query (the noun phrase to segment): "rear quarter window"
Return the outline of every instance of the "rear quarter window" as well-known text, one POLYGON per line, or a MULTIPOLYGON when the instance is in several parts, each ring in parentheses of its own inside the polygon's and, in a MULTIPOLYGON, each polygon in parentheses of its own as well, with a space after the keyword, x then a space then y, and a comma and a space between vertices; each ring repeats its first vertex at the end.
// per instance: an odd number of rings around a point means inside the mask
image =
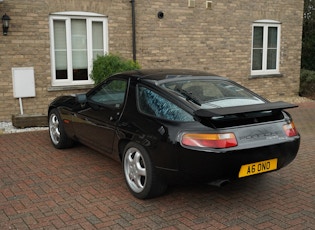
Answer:
POLYGON ((138 105, 139 111, 147 115, 154 116, 158 118, 175 121, 192 121, 194 120, 192 115, 182 109, 170 101, 166 99, 157 93, 143 86, 139 86, 138 89, 137 93, 138 105))

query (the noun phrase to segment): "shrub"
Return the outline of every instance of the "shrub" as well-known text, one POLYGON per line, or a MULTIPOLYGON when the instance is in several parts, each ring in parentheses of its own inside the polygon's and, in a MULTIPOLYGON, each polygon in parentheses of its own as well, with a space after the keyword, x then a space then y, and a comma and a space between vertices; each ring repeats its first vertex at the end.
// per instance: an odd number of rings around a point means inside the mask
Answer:
POLYGON ((302 96, 309 97, 313 99, 315 99, 315 71, 307 70, 303 69, 301 70, 300 85, 300 95, 302 96))
POLYGON ((132 60, 127 60, 123 58, 118 55, 112 54, 107 54, 103 56, 97 56, 93 63, 93 69, 90 77, 94 80, 95 84, 98 84, 113 74, 125 71, 132 70, 140 69, 140 65, 132 60))

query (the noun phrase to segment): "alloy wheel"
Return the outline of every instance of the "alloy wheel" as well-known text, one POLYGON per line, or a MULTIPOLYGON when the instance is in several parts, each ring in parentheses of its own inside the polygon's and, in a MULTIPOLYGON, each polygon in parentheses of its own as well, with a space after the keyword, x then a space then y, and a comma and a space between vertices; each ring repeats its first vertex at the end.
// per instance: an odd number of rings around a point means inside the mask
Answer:
POLYGON ((59 120, 56 114, 52 113, 49 120, 49 128, 50 136, 52 141, 56 146, 60 141, 60 135, 59 124, 59 120))
POLYGON ((126 180, 131 190, 135 192, 135 193, 139 193, 143 191, 146 185, 147 179, 147 174, 145 162, 142 154, 137 148, 133 147, 127 150, 125 154, 124 161, 124 169, 126 180))

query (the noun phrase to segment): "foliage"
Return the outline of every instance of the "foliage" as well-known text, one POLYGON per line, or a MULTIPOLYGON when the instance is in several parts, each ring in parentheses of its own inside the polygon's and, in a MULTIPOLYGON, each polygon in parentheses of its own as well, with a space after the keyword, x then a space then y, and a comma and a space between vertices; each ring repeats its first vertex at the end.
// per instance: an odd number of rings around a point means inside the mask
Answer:
POLYGON ((300 95, 314 99, 315 99, 315 71, 307 70, 302 69, 301 72, 300 89, 300 95))
POLYGON ((315 0, 304 0, 304 10, 303 29, 302 46, 301 65, 302 71, 301 69, 300 82, 300 95, 308 98, 315 99, 315 41, 315 0))
POLYGON ((303 27, 302 48, 301 66, 303 70, 304 69, 315 70, 315 17, 315 0, 305 0, 304 3, 304 14, 303 27))
POLYGON ((118 55, 112 54, 107 54, 103 56, 97 56, 93 63, 93 69, 91 73, 91 78, 94 80, 95 84, 98 84, 113 74, 125 71, 132 70, 140 69, 140 67, 139 63, 132 60, 127 60, 123 58, 118 55))

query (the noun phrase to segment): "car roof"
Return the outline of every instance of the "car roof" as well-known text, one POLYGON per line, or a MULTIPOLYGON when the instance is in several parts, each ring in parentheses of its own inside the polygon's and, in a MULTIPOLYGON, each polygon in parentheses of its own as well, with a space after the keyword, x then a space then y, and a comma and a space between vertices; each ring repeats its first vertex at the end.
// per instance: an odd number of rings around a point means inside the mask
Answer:
POLYGON ((216 79, 226 79, 226 78, 218 76, 218 75, 210 73, 203 71, 194 70, 186 69, 141 69, 139 70, 134 70, 121 73, 119 73, 126 76, 133 77, 139 79, 155 81, 161 81, 174 78, 183 77, 188 77, 194 76, 206 77, 204 76, 210 77, 216 79))

